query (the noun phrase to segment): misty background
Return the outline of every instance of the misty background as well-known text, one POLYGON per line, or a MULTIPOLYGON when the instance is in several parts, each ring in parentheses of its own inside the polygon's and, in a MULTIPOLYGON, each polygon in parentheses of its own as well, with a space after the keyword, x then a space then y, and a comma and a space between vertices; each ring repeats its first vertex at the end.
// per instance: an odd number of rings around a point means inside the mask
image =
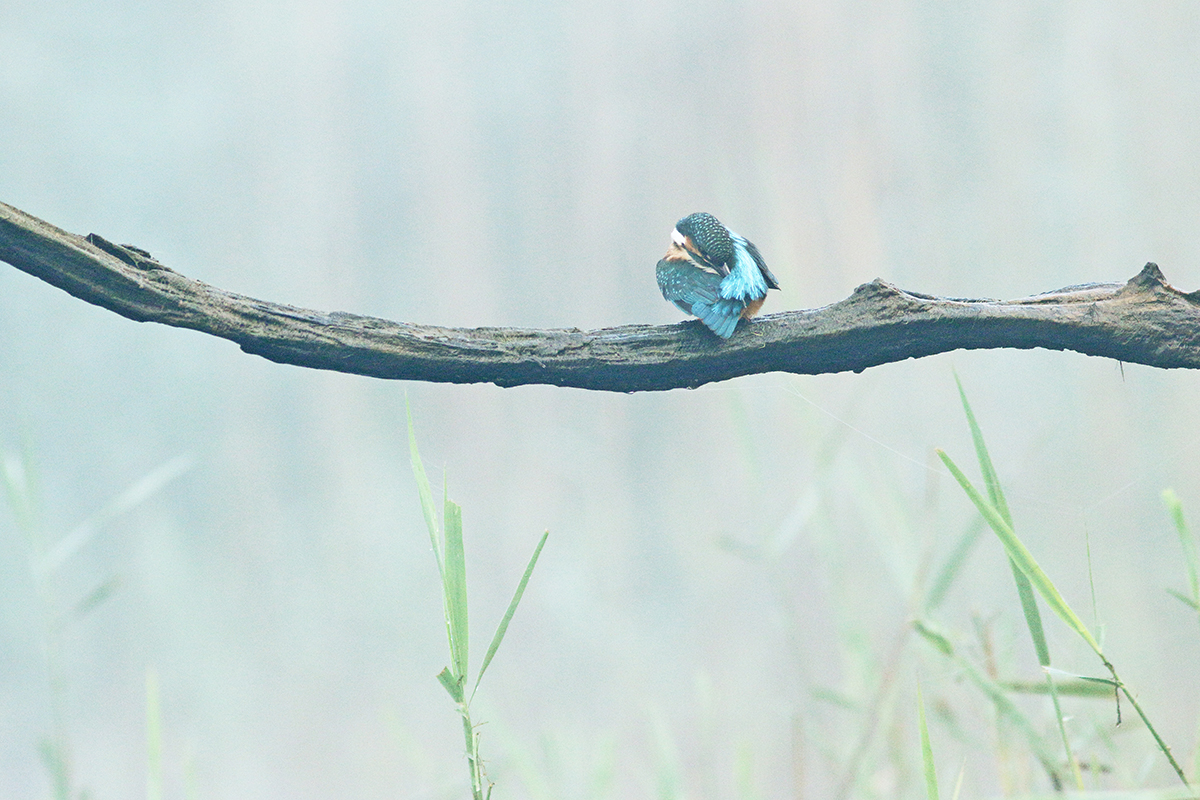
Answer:
MULTIPOLYGON (((75 783, 100 799, 145 793, 147 670, 160 685, 166 796, 216 798, 465 797, 461 725, 436 675, 447 662, 440 589, 407 457, 406 397, 428 471, 464 509, 475 668, 543 529, 551 537, 473 708, 497 797, 827 797, 853 773, 851 797, 921 796, 915 689, 921 680, 945 792, 962 765, 964 797, 1049 788, 1029 754, 998 759, 990 705, 908 628, 929 578, 978 516, 932 452, 940 446, 977 477, 954 371, 973 402, 1022 536, 1184 761, 1196 747, 1200 650, 1194 614, 1163 590, 1187 586, 1176 534, 1159 497, 1171 486, 1200 525, 1200 376, 1048 351, 963 351, 836 376, 755 375, 691 391, 618 395, 545 387, 452 386, 382 381, 275 365, 208 335, 125 320, 0 263, 0 447, 36 467, 43 545, 32 544, 7 509, 0 517, 0 796, 50 797, 38 743, 56 732, 45 623, 103 584, 112 594, 58 632, 60 723, 75 783), (31 568, 33 548, 52 544, 165 463, 188 468, 138 505, 111 518, 49 578, 31 568)), ((190 278, 274 302, 448 326, 594 327, 680 320, 655 287, 654 269, 680 216, 707 210, 757 244, 781 284, 763 313, 828 305, 876 276, 917 292, 1008 299, 1089 281, 1126 281, 1151 259, 1185 292, 1200 286, 1200 7, 1196 3, 702 2, 101 2, 0 0, 0 199, 71 231, 135 244, 190 278)), ((1002 678, 1041 679, 1001 549, 986 531, 935 618, 976 663, 989 641, 1002 678)), ((1171 786, 1176 779, 1128 708, 1118 730, 1112 701, 1065 700, 1082 757, 1110 772, 1088 776, 1095 787, 1171 786)), ((1094 656, 1046 612, 1056 667, 1101 675, 1094 656)), ((1046 702, 1020 701, 1054 741, 1046 702)))

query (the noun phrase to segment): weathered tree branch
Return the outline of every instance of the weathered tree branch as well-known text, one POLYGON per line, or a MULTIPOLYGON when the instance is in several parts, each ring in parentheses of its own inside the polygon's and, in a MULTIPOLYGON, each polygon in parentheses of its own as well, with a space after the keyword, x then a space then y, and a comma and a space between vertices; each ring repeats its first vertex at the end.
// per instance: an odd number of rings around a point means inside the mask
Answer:
POLYGON ((729 341, 720 340, 695 321, 662 326, 630 325, 593 331, 496 328, 449 328, 396 322, 338 312, 321 312, 271 303, 228 292, 182 276, 131 245, 115 245, 94 234, 84 238, 67 232, 0 202, 0 258, 79 298, 137 321, 149 321, 198 330, 234 341, 245 351, 282 363, 384 378, 463 383, 490 382, 503 386, 542 384, 625 392, 691 387, 739 376, 773 371, 814 374, 852 370, 959 349, 1012 347, 1066 350, 1164 368, 1200 368, 1200 291, 1186 294, 1168 285, 1153 262, 1125 284, 1087 284, 1011 301, 942 298, 906 291, 879 280, 860 286, 849 298, 820 309, 776 313, 743 324, 729 341))

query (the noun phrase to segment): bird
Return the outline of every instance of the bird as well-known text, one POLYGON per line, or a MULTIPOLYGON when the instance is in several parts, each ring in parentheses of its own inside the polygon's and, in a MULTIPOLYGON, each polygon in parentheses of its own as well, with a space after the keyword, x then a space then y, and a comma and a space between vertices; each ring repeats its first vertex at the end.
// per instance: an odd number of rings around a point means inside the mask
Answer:
POLYGON ((780 288, 777 280, 768 268, 755 245, 727 228, 712 214, 698 211, 678 221, 672 233, 671 247, 656 266, 657 283, 664 297, 685 313, 695 316, 715 334, 723 339, 731 338, 740 319, 754 316, 764 303, 768 290, 780 288))

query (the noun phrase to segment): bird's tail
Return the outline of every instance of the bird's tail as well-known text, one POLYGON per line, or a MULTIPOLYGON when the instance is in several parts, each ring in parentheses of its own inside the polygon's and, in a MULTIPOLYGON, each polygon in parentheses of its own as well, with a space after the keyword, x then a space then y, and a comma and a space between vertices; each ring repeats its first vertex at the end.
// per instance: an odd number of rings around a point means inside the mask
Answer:
POLYGON ((745 307, 745 303, 741 300, 727 299, 719 299, 711 303, 701 302, 694 303, 692 307, 692 313, 696 316, 717 335, 725 339, 730 338, 733 333, 745 307))

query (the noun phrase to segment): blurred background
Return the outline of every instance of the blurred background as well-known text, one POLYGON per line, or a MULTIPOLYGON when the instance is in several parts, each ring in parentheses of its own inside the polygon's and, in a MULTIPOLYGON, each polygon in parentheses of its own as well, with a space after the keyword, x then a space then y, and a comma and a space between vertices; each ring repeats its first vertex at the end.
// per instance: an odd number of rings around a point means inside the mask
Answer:
MULTIPOLYGON (((33 516, 0 515, 0 796, 53 797, 47 753, 61 753, 74 795, 133 798, 147 789, 147 675, 161 694, 161 766, 165 796, 190 798, 465 797, 462 726, 435 676, 447 662, 440 589, 407 457, 406 397, 428 471, 464 508, 475 666, 543 529, 551 538, 473 708, 496 797, 921 797, 915 685, 922 683, 944 793, 961 772, 964 798, 1048 791, 1046 774, 955 667, 909 631, 934 574, 976 522, 976 513, 932 453, 940 446, 978 476, 953 374, 959 374, 988 440, 1021 536, 1087 623, 1181 760, 1193 763, 1200 709, 1196 615, 1164 590, 1188 587, 1179 542, 1159 495, 1172 486, 1200 524, 1200 376, 1041 350, 958 352, 829 377, 763 375, 687 391, 622 396, 554 388, 401 384, 275 365, 200 333, 133 323, 0 264, 0 437, 9 473, 36 487, 33 516)), ((764 312, 827 305, 877 276, 921 293, 1010 298, 1089 281, 1127 281, 1150 259, 1182 290, 1200 289, 1200 9, 1196 3, 702 2, 180 2, 0 1, 0 199, 71 231, 136 244, 190 278, 277 302, 431 324, 583 328, 678 321, 652 274, 678 218, 705 209, 757 244, 782 285, 764 312)), ((985 532, 934 618, 970 662, 1014 680, 1041 678, 997 540, 985 532)), ((1112 700, 1064 700, 1088 787, 1176 786, 1176 777, 1127 706, 1119 728, 1112 700)), ((1093 654, 1047 614, 1054 665, 1072 673, 1103 674, 1093 654)), ((1057 754, 1049 705, 1037 697, 1017 700, 1057 754)))

